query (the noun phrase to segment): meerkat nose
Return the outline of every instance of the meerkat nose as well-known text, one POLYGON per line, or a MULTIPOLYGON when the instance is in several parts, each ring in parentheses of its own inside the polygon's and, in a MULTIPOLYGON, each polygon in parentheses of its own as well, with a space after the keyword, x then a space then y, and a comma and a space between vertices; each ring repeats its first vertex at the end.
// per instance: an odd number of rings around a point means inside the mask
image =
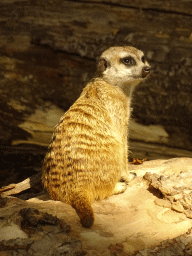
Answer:
POLYGON ((142 70, 142 77, 146 77, 149 73, 150 75, 150 67, 144 67, 142 70))

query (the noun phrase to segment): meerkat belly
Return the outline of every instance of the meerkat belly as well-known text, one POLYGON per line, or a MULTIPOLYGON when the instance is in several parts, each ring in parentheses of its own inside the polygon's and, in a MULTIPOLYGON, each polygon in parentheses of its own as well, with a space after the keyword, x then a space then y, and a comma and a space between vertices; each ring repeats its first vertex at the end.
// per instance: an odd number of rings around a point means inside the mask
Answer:
POLYGON ((122 171, 123 157, 123 146, 116 136, 110 118, 99 107, 92 104, 77 104, 68 111, 61 120, 57 127, 46 161, 47 165, 44 177, 47 179, 47 189, 54 199, 70 202, 70 194, 74 189, 78 189, 82 187, 86 187, 86 189, 90 190, 94 199, 100 199, 104 198, 110 194, 118 180, 122 171))

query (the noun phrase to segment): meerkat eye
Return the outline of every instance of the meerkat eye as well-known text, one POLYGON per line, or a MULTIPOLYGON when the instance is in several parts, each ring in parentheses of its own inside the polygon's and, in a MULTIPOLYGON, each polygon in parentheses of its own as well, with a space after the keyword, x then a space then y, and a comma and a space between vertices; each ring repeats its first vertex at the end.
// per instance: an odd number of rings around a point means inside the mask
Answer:
POLYGON ((122 59, 122 62, 126 65, 134 65, 135 64, 135 60, 131 57, 126 57, 122 59))
POLYGON ((146 60, 146 58, 144 56, 141 58, 141 60, 144 64, 146 60))

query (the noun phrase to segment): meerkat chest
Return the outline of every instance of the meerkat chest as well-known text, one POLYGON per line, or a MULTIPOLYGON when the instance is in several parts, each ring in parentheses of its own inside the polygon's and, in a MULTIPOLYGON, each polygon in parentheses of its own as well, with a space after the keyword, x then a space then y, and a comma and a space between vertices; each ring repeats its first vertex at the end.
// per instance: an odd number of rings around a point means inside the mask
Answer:
POLYGON ((130 115, 129 100, 121 97, 117 97, 118 95, 113 96, 115 97, 109 97, 107 101, 106 107, 109 114, 112 120, 112 128, 114 133, 118 136, 120 140, 122 140, 127 132, 128 124, 128 120, 130 115))
POLYGON ((109 109, 110 114, 113 121, 113 128, 114 132, 118 135, 118 137, 122 139, 127 131, 128 126, 129 110, 128 106, 126 106, 121 102, 116 103, 115 108, 113 103, 111 103, 111 108, 114 108, 111 110, 109 109))

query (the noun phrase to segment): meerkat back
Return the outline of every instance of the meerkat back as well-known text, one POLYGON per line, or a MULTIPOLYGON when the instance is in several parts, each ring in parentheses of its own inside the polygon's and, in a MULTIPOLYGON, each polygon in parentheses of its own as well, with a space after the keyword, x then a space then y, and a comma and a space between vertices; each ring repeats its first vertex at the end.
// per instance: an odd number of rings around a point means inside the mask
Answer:
POLYGON ((130 98, 134 86, 145 78, 149 72, 149 65, 143 58, 143 53, 135 48, 131 47, 112 47, 103 53, 98 64, 98 76, 87 85, 78 99, 64 115, 60 120, 55 129, 54 134, 43 164, 43 170, 42 181, 49 194, 53 199, 62 201, 74 207, 78 215, 83 226, 88 227, 92 226, 94 221, 94 213, 91 205, 94 200, 102 199, 115 193, 119 193, 123 189, 117 190, 117 185, 121 175, 128 176, 127 159, 127 126, 130 113, 130 98), (127 64, 129 58, 134 59, 135 65, 127 64))

